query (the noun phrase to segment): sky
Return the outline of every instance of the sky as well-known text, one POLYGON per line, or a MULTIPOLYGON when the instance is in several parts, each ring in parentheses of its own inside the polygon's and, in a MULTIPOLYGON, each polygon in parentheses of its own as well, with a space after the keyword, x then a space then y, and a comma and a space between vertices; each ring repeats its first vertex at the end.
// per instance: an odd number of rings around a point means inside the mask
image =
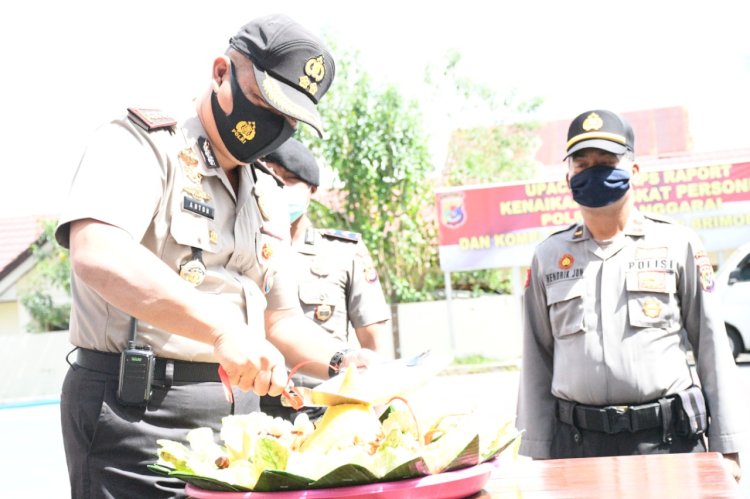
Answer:
POLYGON ((77 0, 32 2, 17 2, 0 17, 0 47, 3 151, 0 167, 5 182, 0 202, 1 216, 58 215, 89 135, 101 124, 124 113, 127 107, 179 108, 208 88, 212 59, 224 52, 229 38, 242 24, 260 15, 283 11, 314 32, 328 36, 339 46, 360 51, 360 60, 376 85, 395 84, 406 97, 422 100, 436 164, 451 128, 471 124, 472 115, 448 120, 441 100, 425 99, 428 92, 423 80, 426 65, 439 65, 450 49, 461 53, 460 75, 492 89, 499 96, 514 94, 521 99, 541 98, 542 105, 533 117, 539 121, 569 119, 588 109, 605 108, 621 112, 683 105, 688 111, 695 152, 750 148, 750 36, 747 32, 748 8, 743 0, 715 0, 711 2, 636 0, 617 2, 578 0, 463 0, 459 2, 388 0, 375 2, 278 0, 274 2, 223 0, 131 0, 120 2, 77 0))

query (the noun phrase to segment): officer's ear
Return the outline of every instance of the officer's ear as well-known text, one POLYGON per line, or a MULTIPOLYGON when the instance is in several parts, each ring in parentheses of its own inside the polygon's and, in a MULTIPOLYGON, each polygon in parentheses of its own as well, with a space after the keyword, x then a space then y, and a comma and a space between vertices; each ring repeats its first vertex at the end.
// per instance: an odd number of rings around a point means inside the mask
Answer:
POLYGON ((228 56, 223 55, 216 58, 213 63, 212 74, 212 89, 216 92, 218 92, 221 85, 224 81, 230 77, 230 72, 231 62, 228 56))

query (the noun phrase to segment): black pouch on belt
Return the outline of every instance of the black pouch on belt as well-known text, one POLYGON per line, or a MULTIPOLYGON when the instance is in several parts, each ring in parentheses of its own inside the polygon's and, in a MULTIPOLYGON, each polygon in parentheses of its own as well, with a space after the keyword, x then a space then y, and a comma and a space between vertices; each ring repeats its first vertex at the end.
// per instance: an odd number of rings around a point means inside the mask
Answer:
POLYGON ((707 409, 704 396, 700 387, 695 385, 677 394, 678 398, 678 403, 681 409, 677 411, 677 433, 693 438, 698 438, 705 434, 708 427, 708 418, 707 409))

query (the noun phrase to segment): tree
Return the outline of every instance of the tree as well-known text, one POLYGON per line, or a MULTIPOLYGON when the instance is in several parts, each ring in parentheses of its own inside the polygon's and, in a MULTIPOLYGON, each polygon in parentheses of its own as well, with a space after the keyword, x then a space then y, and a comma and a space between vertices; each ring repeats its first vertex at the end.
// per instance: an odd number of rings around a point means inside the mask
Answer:
MULTIPOLYGON (((461 75, 460 68, 461 54, 451 50, 440 68, 428 67, 426 71, 426 80, 433 90, 431 101, 443 103, 444 122, 457 125, 452 130, 440 184, 446 186, 494 183, 527 179, 535 177, 537 165, 533 159, 539 144, 533 132, 539 125, 528 117, 541 106, 541 99, 520 100, 513 91, 501 101, 494 90, 461 75)), ((452 278, 454 288, 470 290, 474 294, 485 292, 510 293, 512 287, 509 269, 487 269, 478 271, 456 272, 452 278)))
POLYGON ((376 263, 386 296, 392 302, 406 302, 427 299, 441 279, 437 261, 436 228, 433 204, 434 168, 430 161, 426 139, 421 126, 422 120, 416 102, 407 102, 391 84, 380 91, 356 62, 358 54, 338 55, 336 82, 319 106, 327 128, 327 140, 306 137, 311 148, 329 163, 336 176, 334 198, 327 208, 318 204, 310 214, 317 225, 338 227, 360 232, 376 263))
POLYGON ((70 304, 70 267, 68 251, 59 245, 54 238, 54 232, 56 225, 56 220, 43 221, 43 232, 38 241, 32 245, 32 254, 35 264, 32 276, 26 289, 22 290, 19 297, 21 303, 31 316, 32 320, 28 327, 29 332, 38 332, 64 330, 69 328, 70 304))

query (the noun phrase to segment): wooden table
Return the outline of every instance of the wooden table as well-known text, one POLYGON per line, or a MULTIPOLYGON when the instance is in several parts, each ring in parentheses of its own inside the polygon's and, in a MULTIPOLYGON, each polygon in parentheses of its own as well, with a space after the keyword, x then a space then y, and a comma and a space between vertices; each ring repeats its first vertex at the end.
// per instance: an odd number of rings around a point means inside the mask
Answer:
POLYGON ((520 461, 513 463, 500 463, 484 490, 476 495, 473 499, 486 498, 576 498, 634 498, 641 499, 654 498, 663 499, 680 498, 741 498, 739 487, 723 464, 720 453, 691 453, 687 454, 671 454, 530 461, 520 461))

